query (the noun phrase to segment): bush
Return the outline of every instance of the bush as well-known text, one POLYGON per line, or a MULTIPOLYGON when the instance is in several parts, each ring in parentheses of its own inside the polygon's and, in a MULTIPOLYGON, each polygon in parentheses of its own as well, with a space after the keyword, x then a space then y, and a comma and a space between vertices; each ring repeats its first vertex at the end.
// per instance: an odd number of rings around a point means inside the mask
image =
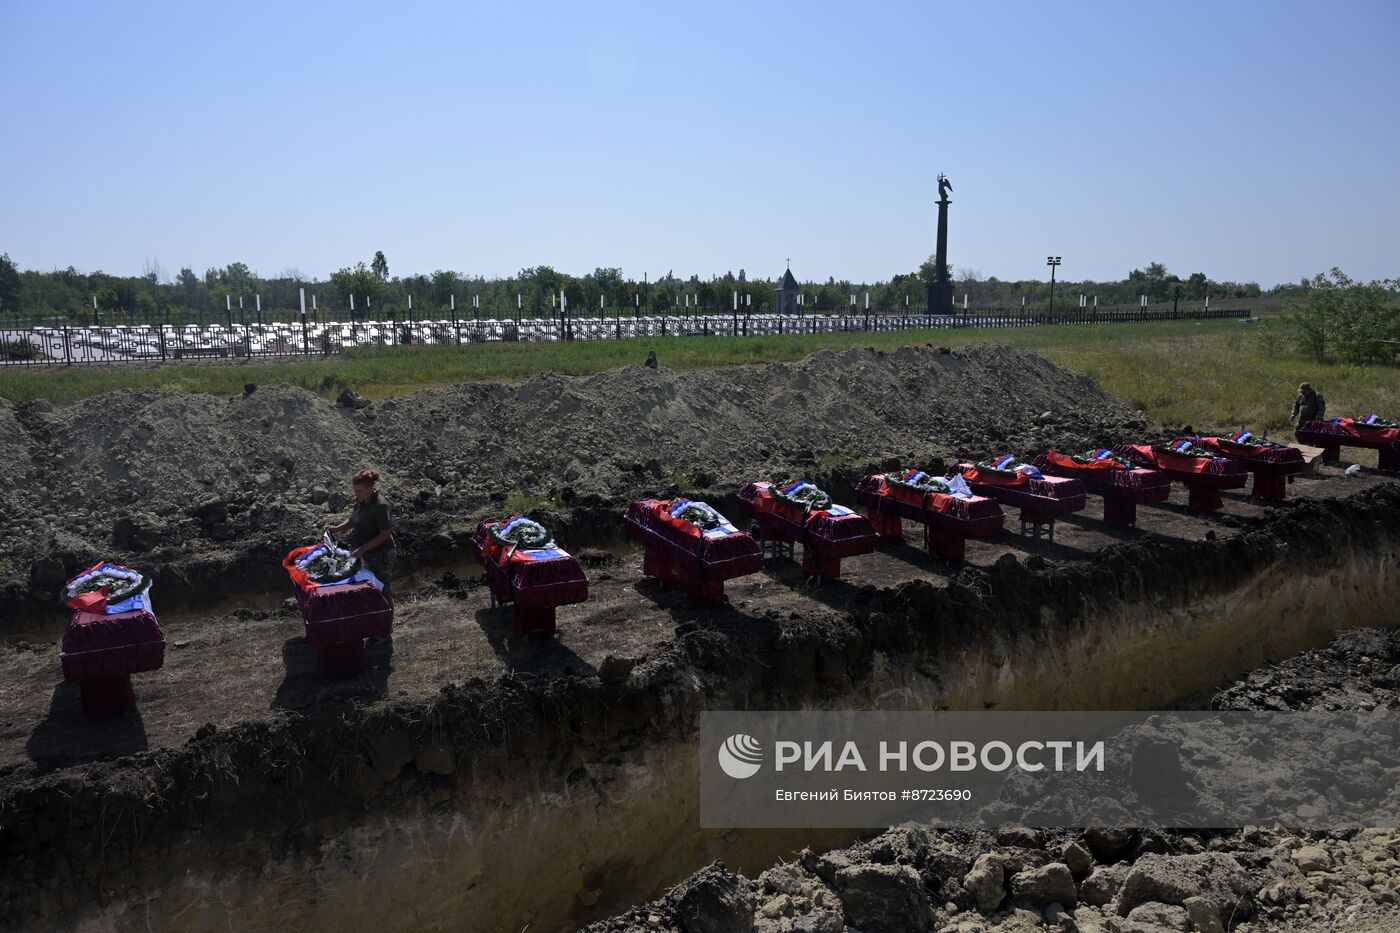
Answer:
POLYGON ((1289 310, 1282 318, 1297 349, 1321 362, 1332 352, 1353 363, 1393 361, 1400 342, 1400 280, 1382 280, 1364 284, 1353 281, 1335 266, 1330 272, 1305 281, 1302 296, 1290 301, 1289 310))

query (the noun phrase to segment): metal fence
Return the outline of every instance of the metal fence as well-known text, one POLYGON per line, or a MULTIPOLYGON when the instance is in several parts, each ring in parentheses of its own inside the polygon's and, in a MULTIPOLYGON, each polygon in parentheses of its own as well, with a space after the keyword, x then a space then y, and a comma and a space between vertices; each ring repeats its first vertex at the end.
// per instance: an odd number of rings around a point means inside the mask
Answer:
POLYGON ((93 326, 42 324, 0 324, 0 364, 41 366, 220 359, 331 356, 353 347, 466 345, 500 342, 632 339, 641 337, 698 336, 748 337, 849 332, 922 331, 964 327, 987 328, 1239 318, 1250 313, 1227 309, 1183 310, 1074 308, 1053 313, 1018 309, 976 309, 943 316, 917 313, 861 313, 802 315, 727 313, 660 315, 635 315, 624 311, 610 315, 505 318, 457 320, 312 321, 243 324, 226 322, 178 325, 120 324, 93 326))

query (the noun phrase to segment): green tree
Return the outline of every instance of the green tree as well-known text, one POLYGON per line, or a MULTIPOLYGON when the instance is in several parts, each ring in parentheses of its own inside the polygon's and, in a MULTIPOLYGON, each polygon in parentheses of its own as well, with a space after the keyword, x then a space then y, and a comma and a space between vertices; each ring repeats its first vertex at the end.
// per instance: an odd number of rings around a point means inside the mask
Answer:
POLYGON ((0 254, 0 312, 17 312, 20 308, 23 291, 23 283, 16 265, 7 254, 0 254))
POLYGON ((1292 300, 1288 311, 1283 318, 1298 349, 1322 362, 1333 349, 1350 362, 1362 363, 1388 360, 1394 357, 1395 341, 1400 338, 1400 283, 1395 280, 1374 281, 1368 284, 1357 283, 1336 267, 1305 281, 1301 296, 1292 300))
POLYGON ((371 272, 383 283, 388 281, 389 271, 386 257, 382 251, 376 251, 371 263, 370 268, 371 272))
POLYGON ((363 308, 363 299, 368 298, 377 299, 382 297, 385 286, 385 282, 362 261, 351 267, 342 268, 331 274, 331 282, 341 302, 347 306, 351 295, 360 300, 357 308, 363 308))

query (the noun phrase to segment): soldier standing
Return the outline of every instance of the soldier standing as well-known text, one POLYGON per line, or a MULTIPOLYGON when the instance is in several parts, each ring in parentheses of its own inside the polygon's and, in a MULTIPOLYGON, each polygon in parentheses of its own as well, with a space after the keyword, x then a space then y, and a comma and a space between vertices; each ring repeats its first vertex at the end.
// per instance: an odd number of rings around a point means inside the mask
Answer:
POLYGON ((1309 383, 1303 382, 1299 387, 1299 393, 1295 399, 1292 410, 1292 416, 1297 428, 1301 428, 1304 422, 1314 420, 1321 420, 1325 413, 1325 400, 1322 394, 1315 391, 1309 383))

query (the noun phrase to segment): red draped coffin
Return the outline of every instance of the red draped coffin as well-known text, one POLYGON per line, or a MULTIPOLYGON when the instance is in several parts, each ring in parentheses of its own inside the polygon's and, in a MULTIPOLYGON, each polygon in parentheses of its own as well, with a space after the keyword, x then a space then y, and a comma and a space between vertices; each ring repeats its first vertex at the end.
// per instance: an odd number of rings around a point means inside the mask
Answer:
POLYGON ((1213 453, 1238 462, 1255 477, 1251 494, 1259 498, 1281 500, 1286 497, 1286 477, 1303 471, 1304 463, 1302 451, 1296 448, 1273 444, 1244 444, 1227 437, 1202 436, 1177 439, 1192 442, 1213 453))
POLYGON ((644 545, 644 573, 666 584, 684 589, 693 601, 704 603, 718 603, 724 600, 724 581, 757 572, 762 568, 762 555, 757 542, 748 534, 737 530, 727 523, 707 532, 691 522, 672 516, 671 509, 676 502, 642 498, 630 504, 624 520, 628 536, 644 545))
POLYGON ((1002 505, 1021 509, 1020 520, 1024 534, 1027 526, 1046 527, 1052 539, 1055 520, 1060 517, 1083 509, 1087 501, 1084 485, 1077 479, 1058 477, 1037 478, 1022 472, 1007 476, 1008 471, 982 469, 971 463, 959 463, 947 475, 961 474, 975 493, 997 499, 1002 505))
POLYGON ((1166 501, 1170 493, 1171 479, 1159 470, 1128 466, 1110 458, 1093 459, 1086 463, 1052 449, 1045 455, 1035 459, 1032 464, 1050 476, 1076 479, 1080 481, 1088 492, 1102 497, 1104 501, 1104 520, 1107 525, 1126 527, 1135 525, 1137 504, 1166 501))
POLYGON ((839 578, 842 559, 872 552, 879 538, 869 521, 863 516, 837 505, 821 510, 804 508, 801 504, 779 494, 780 490, 770 481, 749 482, 739 493, 741 510, 758 525, 761 538, 767 541, 803 544, 803 573, 831 579, 839 578))
POLYGON ((164 635, 149 605, 149 591, 140 598, 140 607, 109 614, 100 611, 74 610, 64 634, 60 654, 61 669, 65 680, 79 682, 83 713, 91 719, 120 714, 136 704, 130 675, 159 669, 163 664, 165 649, 164 635))
POLYGON ((1357 419, 1341 418, 1336 420, 1316 420, 1305 422, 1297 430, 1295 435, 1299 442, 1323 448, 1323 460, 1330 462, 1340 460, 1340 448, 1344 446, 1374 449, 1379 452, 1379 469, 1391 471, 1400 470, 1400 428, 1382 425, 1378 426, 1368 425, 1357 419))
POLYGON ((392 609, 367 571, 361 571, 347 582, 319 584, 294 565, 296 561, 312 549, 315 545, 293 549, 282 562, 292 581, 303 619, 306 641, 316 650, 320 672, 326 679, 339 680, 357 676, 365 670, 364 638, 390 635, 392 631, 392 609))
POLYGON ((868 509, 871 522, 880 537, 890 541, 903 541, 902 518, 925 525, 927 547, 931 555, 950 560, 964 559, 966 539, 992 536, 1004 526, 1004 516, 1000 503, 979 494, 966 498, 939 492, 926 492, 908 485, 891 481, 885 474, 872 474, 863 478, 856 487, 856 501, 868 509))
POLYGON ((553 544, 544 548, 523 548, 499 541, 493 533, 511 520, 479 522, 472 539, 472 545, 478 560, 484 568, 488 585, 495 602, 514 604, 514 631, 521 635, 535 630, 551 634, 556 633, 556 611, 558 607, 585 602, 588 597, 588 580, 578 560, 553 544))
POLYGON ((1189 510, 1197 512, 1210 512, 1223 507, 1220 490, 1243 488, 1246 484, 1249 474, 1243 465, 1233 460, 1217 457, 1198 457, 1179 453, 1150 445, 1124 445, 1113 447, 1114 453, 1142 466, 1161 470, 1173 480, 1185 484, 1189 494, 1189 510))

